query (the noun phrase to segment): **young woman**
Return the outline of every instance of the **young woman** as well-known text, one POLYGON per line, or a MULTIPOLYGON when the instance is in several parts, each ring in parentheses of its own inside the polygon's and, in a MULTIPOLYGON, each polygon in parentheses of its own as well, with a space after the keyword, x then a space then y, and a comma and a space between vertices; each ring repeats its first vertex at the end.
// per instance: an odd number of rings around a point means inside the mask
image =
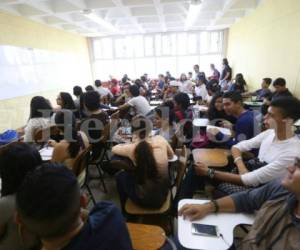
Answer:
POLYGON ((129 144, 117 145, 112 148, 112 153, 119 156, 128 157, 133 162, 134 166, 133 172, 121 172, 117 177, 117 185, 120 197, 123 212, 126 200, 128 197, 134 202, 142 206, 155 208, 159 208, 164 202, 168 193, 169 188, 168 169, 168 159, 173 157, 174 153, 171 147, 165 139, 161 136, 149 137, 152 129, 151 122, 143 116, 136 116, 132 121, 133 142, 129 144))
POLYGON ((218 93, 214 95, 210 103, 207 115, 210 122, 215 126, 221 126, 221 120, 226 120, 232 123, 235 123, 236 120, 237 119, 232 116, 227 115, 224 110, 223 107, 223 98, 221 93, 218 93))
POLYGON ((180 86, 180 91, 188 94, 192 94, 193 90, 193 85, 192 81, 188 80, 188 79, 185 73, 181 74, 180 78, 181 88, 180 86))
POLYGON ((61 163, 68 167, 68 168, 72 169, 74 164, 75 159, 80 152, 89 146, 89 142, 87 136, 81 131, 77 132, 75 128, 76 122, 75 118, 73 114, 70 110, 63 110, 56 113, 55 118, 55 123, 64 139, 59 142, 58 143, 52 140, 49 141, 49 145, 54 147, 51 161, 57 163, 61 163))
POLYGON ((66 92, 60 92, 56 100, 57 100, 57 106, 58 104, 61 108, 62 109, 67 110, 71 110, 73 113, 76 119, 78 119, 80 118, 79 113, 77 110, 73 100, 70 94, 66 92))
POLYGON ((238 73, 235 78, 234 82, 230 87, 229 91, 236 91, 240 93, 242 93, 246 92, 248 88, 247 89, 247 84, 243 76, 243 74, 239 73, 238 73))
POLYGON ((39 244, 37 238, 30 234, 23 228, 17 226, 14 216, 15 214, 15 195, 26 175, 35 170, 42 162, 39 152, 33 147, 28 144, 18 142, 9 145, 0 151, 0 175, 2 179, 1 187, 0 210, 0 250, 18 250, 41 249, 39 248, 33 248, 39 244))
POLYGON ((33 136, 36 129, 41 128, 46 128, 51 125, 50 124, 50 118, 52 114, 52 108, 49 101, 44 98, 44 97, 40 96, 36 96, 32 98, 30 105, 30 114, 29 119, 25 128, 24 141, 27 142, 33 142, 34 140, 33 136))
POLYGON ((166 140, 170 142, 171 141, 175 131, 174 130, 175 115, 173 111, 173 108, 169 106, 166 104, 156 108, 155 111, 154 122, 154 126, 157 130, 156 134, 161 136, 165 138, 166 140))

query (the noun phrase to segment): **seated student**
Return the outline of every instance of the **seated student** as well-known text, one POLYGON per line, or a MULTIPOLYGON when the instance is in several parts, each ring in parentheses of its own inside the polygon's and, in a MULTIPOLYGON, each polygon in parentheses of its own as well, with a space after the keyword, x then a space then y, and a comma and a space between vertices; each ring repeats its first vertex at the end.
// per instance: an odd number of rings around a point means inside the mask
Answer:
POLYGON ((166 82, 165 78, 163 74, 159 74, 158 77, 158 84, 156 89, 158 89, 156 90, 160 92, 158 93, 162 93, 163 92, 165 88, 165 84, 166 82))
POLYGON ((222 143, 226 142, 227 147, 231 148, 230 147, 235 144, 242 140, 250 139, 254 137, 260 131, 259 124, 259 119, 257 114, 252 111, 244 109, 242 100, 242 96, 237 92, 230 91, 223 94, 223 106, 225 111, 227 115, 233 116, 237 119, 235 125, 227 128, 232 129, 232 134, 233 134, 232 138, 228 140, 228 138, 226 137, 217 129, 208 130, 207 133, 211 135, 210 138, 214 138, 212 139, 216 142, 220 141, 222 143))
POLYGON ((91 85, 89 85, 85 87, 85 90, 86 92, 90 91, 94 91, 95 90, 93 86, 91 85))
POLYGON ((122 89, 120 90, 122 90, 122 94, 116 98, 116 100, 114 102, 115 105, 121 105, 129 101, 130 97, 129 96, 129 87, 132 85, 128 82, 124 82, 126 83, 123 83, 122 89))
POLYGON ((141 115, 145 116, 151 111, 151 107, 148 102, 146 98, 140 95, 139 87, 137 85, 133 85, 129 87, 129 95, 131 98, 128 102, 121 106, 119 108, 120 111, 126 110, 132 107, 134 108, 137 115, 141 115))
POLYGON ((113 78, 112 80, 111 78, 110 84, 111 82, 111 86, 110 90, 114 97, 119 96, 121 92, 121 90, 119 84, 117 80, 113 78))
POLYGON ((168 101, 173 100, 174 96, 178 93, 179 93, 180 83, 177 81, 174 80, 170 81, 169 85, 166 89, 164 93, 163 100, 164 102, 168 101))
POLYGON ((204 79, 201 77, 196 79, 196 84, 193 91, 194 98, 195 100, 199 100, 204 102, 207 98, 208 93, 207 92, 206 85, 204 79))
MULTIPOLYGON (((208 177, 215 180, 251 187, 261 185, 279 177, 283 177, 287 172, 287 167, 293 164, 296 157, 300 157, 300 141, 294 133, 293 123, 300 118, 300 102, 295 98, 287 97, 273 100, 269 108, 268 113, 265 117, 265 123, 269 129, 261 133, 255 137, 249 140, 243 141, 233 146, 231 150, 234 161, 238 171, 238 174, 229 173, 218 171, 208 168, 204 163, 196 163, 195 170, 196 174, 208 177), (258 158, 256 161, 251 160, 246 163, 242 158, 242 153, 253 149, 259 149, 258 158)), ((231 193, 230 189, 229 191, 225 193, 231 193)), ((231 191, 234 192, 234 187, 231 191)))
POLYGON ((220 88, 219 84, 217 80, 210 80, 206 85, 207 92, 207 96, 205 100, 204 100, 208 105, 215 94, 220 92, 220 88))
POLYGON ((189 94, 192 94, 193 90, 193 84, 191 80, 188 80, 186 74, 182 73, 179 80, 181 84, 180 89, 181 92, 189 94))
POLYGON ((24 131, 25 132, 24 137, 24 142, 33 142, 34 140, 33 136, 36 129, 41 128, 46 128, 50 126, 50 118, 52 114, 52 108, 48 100, 41 96, 36 96, 31 99, 30 108, 30 115, 24 131))
POLYGON ((33 249, 34 246, 39 246, 39 242, 37 238, 22 228, 22 235, 19 234, 18 228, 14 221, 15 207, 15 195, 22 183, 25 176, 42 163, 41 157, 38 151, 33 147, 25 143, 18 142, 9 145, 0 151, 0 175, 2 180, 1 187, 0 210, 0 250, 26 250, 33 249))
POLYGON ((172 107, 165 103, 155 109, 154 124, 154 126, 157 130, 155 135, 159 135, 163 137, 169 142, 171 141, 175 131, 174 130, 175 115, 172 107))
POLYGON ((80 97, 83 93, 82 88, 79 86, 74 86, 73 89, 73 95, 77 98, 74 101, 75 106, 78 111, 80 110, 80 97))
POLYGON ((240 93, 243 93, 247 91, 247 84, 243 76, 243 75, 244 74, 238 73, 235 78, 233 84, 230 86, 229 91, 236 91, 240 93))
POLYGON ((223 107, 223 94, 219 93, 218 93, 214 95, 209 105, 208 111, 207 113, 207 117, 212 125, 217 126, 223 126, 222 122, 225 120, 225 121, 229 121, 230 123, 235 124, 236 120, 233 116, 227 115, 223 107))
POLYGON ((123 172, 117 178, 117 185, 120 197, 121 205, 124 211, 125 202, 128 197, 138 204, 147 207, 159 208, 164 202, 168 193, 169 188, 168 165, 168 159, 173 157, 174 153, 168 142, 161 136, 156 136, 150 137, 152 128, 150 120, 139 115, 132 120, 132 124, 133 142, 129 144, 123 144, 117 145, 112 148, 112 153, 121 156, 130 158, 134 164, 133 173, 123 172))
POLYGON ((96 89, 99 93, 101 98, 105 96, 109 96, 109 98, 113 98, 113 95, 109 89, 102 86, 102 82, 99 80, 95 80, 95 85, 96 89))
POLYGON ((75 159, 80 152, 89 146, 89 142, 87 136, 81 131, 77 132, 75 128, 76 124, 75 118, 70 110, 63 110, 56 113, 55 118, 55 123, 64 139, 63 138, 60 142, 56 142, 52 140, 49 141, 49 145, 53 146, 54 148, 51 161, 57 163, 62 163, 69 168, 72 169, 74 164, 75 159))
POLYGON ((103 148, 105 140, 104 135, 108 138, 109 128, 107 126, 109 122, 109 118, 106 112, 102 111, 100 108, 100 96, 98 92, 94 91, 90 91, 85 94, 84 99, 84 106, 87 113, 87 119, 83 120, 81 126, 84 131, 88 137, 90 142, 92 146, 92 156, 95 160, 100 154, 103 148))
POLYGON ((193 112, 192 107, 190 104, 190 100, 189 96, 185 93, 178 93, 178 94, 174 96, 174 103, 175 121, 177 125, 176 134, 182 141, 188 143, 188 141, 192 139, 193 135, 193 127, 192 123, 193 117, 193 112))
POLYGON ((65 250, 89 250, 110 249, 131 250, 132 246, 126 225, 120 211, 110 202, 104 201, 97 204, 87 215, 84 209, 87 205, 86 198, 81 195, 80 188, 77 179, 73 173, 62 165, 50 164, 44 164, 25 179, 16 196, 16 203, 17 211, 16 220, 22 227, 26 228, 31 232, 39 236, 41 240, 44 250, 64 249, 65 250))
POLYGON ((256 96, 256 101, 263 101, 263 98, 267 95, 271 94, 272 93, 269 88, 270 84, 271 86, 272 80, 271 78, 263 78, 262 81, 261 85, 261 89, 259 89, 253 92, 248 92, 243 94, 243 96, 256 96))
POLYGON ((56 100, 58 105, 64 110, 68 110, 72 111, 76 119, 79 119, 79 111, 77 111, 76 107, 72 98, 70 94, 66 92, 60 92, 56 100))
MULTIPOLYGON (((200 205, 188 204, 183 206, 179 211, 179 215, 192 221, 198 220, 203 218, 209 214, 221 212, 224 213, 248 213, 255 214, 255 220, 248 233, 243 239, 236 242, 236 249, 254 250, 265 249, 272 249, 277 250, 286 249, 295 250, 299 249, 300 237, 300 185, 300 163, 288 167, 288 173, 283 180, 275 180, 261 187, 242 192, 236 193, 217 200, 200 205)), ((183 249, 180 245, 177 249, 183 249)), ((164 250, 169 249, 167 245, 164 250)))
POLYGON ((291 92, 286 87, 286 82, 284 78, 276 78, 273 83, 273 88, 274 86, 275 92, 273 93, 272 100, 273 100, 277 98, 285 97, 289 96, 293 96, 291 92))

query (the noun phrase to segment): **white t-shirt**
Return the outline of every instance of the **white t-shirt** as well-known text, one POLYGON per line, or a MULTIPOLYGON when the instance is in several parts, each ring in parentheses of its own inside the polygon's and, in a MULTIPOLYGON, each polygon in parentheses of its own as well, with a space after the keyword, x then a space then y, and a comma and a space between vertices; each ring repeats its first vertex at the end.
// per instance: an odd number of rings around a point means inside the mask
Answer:
POLYGON ((180 90, 180 91, 188 94, 192 94, 193 86, 193 85, 192 81, 188 80, 187 80, 183 82, 179 82, 181 83, 180 90))
POLYGON ((142 96, 139 96, 131 98, 128 102, 129 105, 135 108, 137 115, 141 115, 145 116, 146 115, 151 111, 151 107, 148 102, 146 98, 142 96))
POLYGON ((208 96, 207 90, 205 84, 201 84, 200 86, 195 86, 195 93, 196 97, 202 96, 200 97, 202 97, 202 100, 206 100, 207 94, 208 96))
POLYGON ((109 89, 101 86, 97 88, 97 90, 102 98, 102 96, 110 95, 108 96, 113 97, 113 95, 109 89))
POLYGON ((42 128, 42 129, 46 128, 50 126, 50 119, 48 118, 33 118, 29 120, 25 128, 24 141, 25 142, 33 142, 33 134, 35 129, 42 128))
POLYGON ((249 151, 252 149, 259 148, 259 152, 258 157, 260 161, 268 163, 267 165, 251 172, 241 175, 242 181, 245 185, 250 186, 255 186, 266 183, 274 179, 285 176, 287 173, 287 167, 293 165, 296 157, 300 157, 300 141, 297 136, 281 141, 276 138, 274 129, 270 129, 261 133, 252 139, 243 141, 233 146, 237 148, 242 152, 249 151))

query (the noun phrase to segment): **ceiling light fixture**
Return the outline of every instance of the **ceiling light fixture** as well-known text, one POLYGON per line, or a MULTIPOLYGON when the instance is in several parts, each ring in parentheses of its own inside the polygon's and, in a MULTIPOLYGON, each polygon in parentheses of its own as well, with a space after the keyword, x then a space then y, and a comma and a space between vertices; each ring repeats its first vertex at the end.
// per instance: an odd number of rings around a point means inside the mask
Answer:
POLYGON ((102 18, 97 15, 91 10, 87 9, 88 10, 83 10, 83 14, 88 18, 96 23, 100 25, 107 30, 108 30, 115 33, 119 33, 121 31, 109 22, 106 21, 102 18))
POLYGON ((185 25, 185 30, 188 30, 195 22, 197 18, 199 13, 202 6, 201 5, 202 1, 200 0, 191 0, 187 17, 185 25))

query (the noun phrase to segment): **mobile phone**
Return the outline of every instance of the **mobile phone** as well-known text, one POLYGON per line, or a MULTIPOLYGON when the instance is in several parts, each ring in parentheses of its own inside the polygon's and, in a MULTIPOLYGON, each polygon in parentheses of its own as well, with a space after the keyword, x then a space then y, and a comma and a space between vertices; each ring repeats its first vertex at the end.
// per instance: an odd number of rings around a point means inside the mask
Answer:
POLYGON ((219 237, 217 226, 213 225, 202 224, 192 223, 192 234, 200 235, 205 236, 215 237, 219 237))
POLYGON ((122 134, 127 135, 131 135, 131 127, 123 127, 122 130, 122 134))

